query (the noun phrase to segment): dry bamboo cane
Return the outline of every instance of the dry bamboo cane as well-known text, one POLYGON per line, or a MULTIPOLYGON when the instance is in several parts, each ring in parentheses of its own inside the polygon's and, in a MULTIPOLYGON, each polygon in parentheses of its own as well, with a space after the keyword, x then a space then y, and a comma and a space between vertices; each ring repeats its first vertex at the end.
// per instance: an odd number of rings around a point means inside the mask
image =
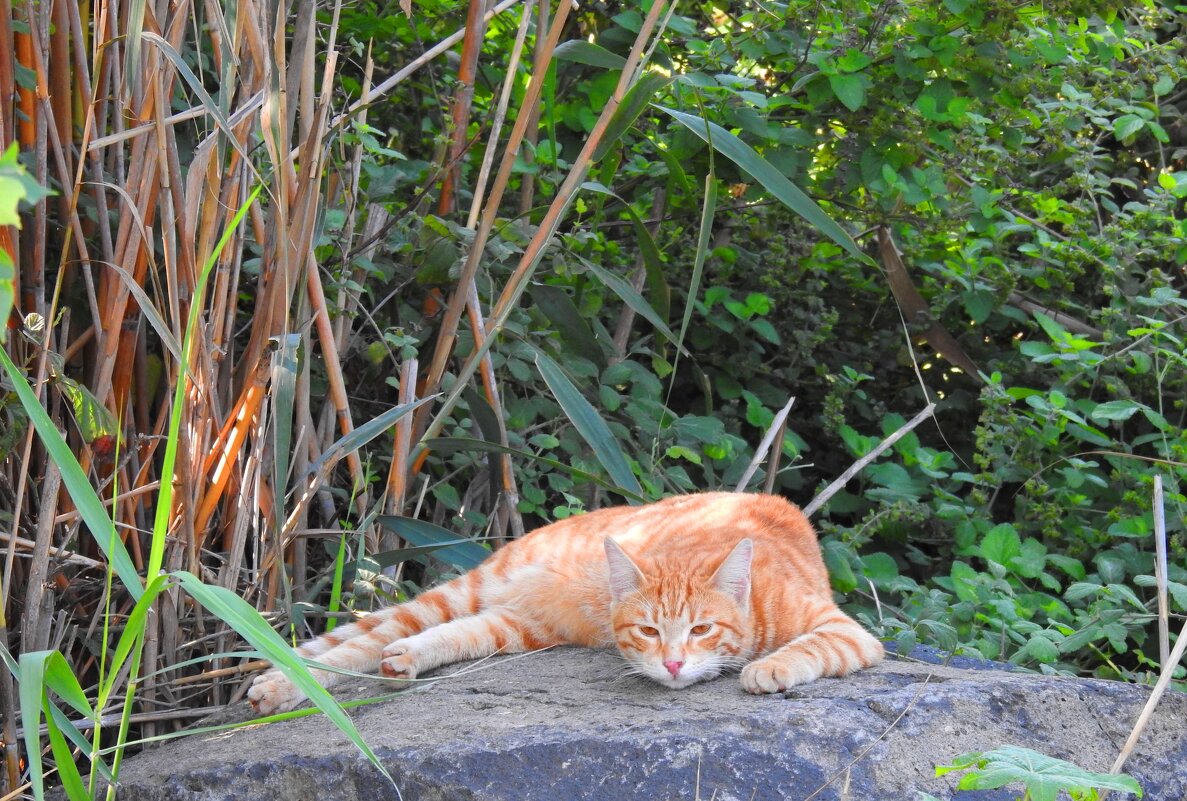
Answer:
POLYGON ((485 0, 469 0, 460 65, 458 70, 451 118, 452 122, 452 140, 447 159, 444 163, 445 168, 438 205, 438 215, 445 216, 453 210, 454 191, 460 174, 460 160, 467 146, 467 135, 474 91, 474 86, 481 46, 486 30, 486 22, 484 16, 485 0))
MULTIPOLYGON (((477 231, 458 280, 458 287, 465 287, 475 280, 482 254, 493 227, 504 192, 510 177, 515 157, 527 129, 528 115, 520 113, 517 117, 504 152, 500 168, 484 207, 477 231)), ((452 352, 458 326, 466 301, 465 292, 455 292, 451 297, 441 324, 427 380, 422 394, 427 395, 436 392, 452 352)), ((558 43, 568 15, 569 3, 562 3, 548 37, 548 47, 533 66, 533 72, 521 109, 529 108, 538 102, 552 55, 558 43)), ((415 430, 422 429, 427 414, 417 414, 415 430)))
MULTIPOLYGON (((615 90, 596 121, 582 150, 575 159, 570 171, 524 252, 516 269, 505 285, 492 314, 492 323, 487 327, 488 338, 483 347, 476 348, 459 370, 453 388, 444 399, 439 410, 421 438, 421 442, 436 435, 444 425, 447 417, 461 396, 463 388, 478 368, 482 356, 488 351, 494 334, 502 328, 526 287, 528 281, 588 171, 594 153, 628 89, 640 64, 643 47, 650 37, 665 3, 657 1, 651 8, 640 29, 615 90)), ((502 168, 495 185, 505 184, 506 177, 502 168)), ((566 5, 562 4, 558 19, 562 19, 566 5)))

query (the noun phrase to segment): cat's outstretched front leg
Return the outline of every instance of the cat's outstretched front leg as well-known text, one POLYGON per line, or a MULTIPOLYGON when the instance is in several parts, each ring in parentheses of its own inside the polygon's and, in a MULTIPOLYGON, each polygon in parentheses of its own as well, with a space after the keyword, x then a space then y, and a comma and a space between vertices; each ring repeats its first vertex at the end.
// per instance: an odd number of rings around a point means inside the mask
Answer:
POLYGON ((820 608, 808 630, 773 652, 754 661, 744 667, 741 676, 741 684, 746 691, 755 694, 773 693, 823 677, 843 676, 881 661, 885 653, 882 644, 861 626, 834 606, 820 608))
POLYGON ((521 615, 510 609, 496 608, 479 614, 455 619, 394 642, 384 648, 380 668, 383 674, 393 678, 414 679, 420 674, 438 666, 500 653, 513 653, 533 650, 555 644, 555 639, 545 634, 521 615))
MULTIPOLYGON (((470 600, 451 583, 427 592, 413 601, 380 610, 354 624, 343 626, 296 649, 298 655, 324 665, 359 673, 376 673, 384 646, 434 625, 468 607, 470 600)), ((304 700, 304 696, 280 670, 272 669, 256 677, 247 695, 252 706, 261 714, 272 714, 292 709, 304 700)), ((330 671, 311 669, 314 678, 324 687, 334 686, 341 678, 341 674, 330 671)))

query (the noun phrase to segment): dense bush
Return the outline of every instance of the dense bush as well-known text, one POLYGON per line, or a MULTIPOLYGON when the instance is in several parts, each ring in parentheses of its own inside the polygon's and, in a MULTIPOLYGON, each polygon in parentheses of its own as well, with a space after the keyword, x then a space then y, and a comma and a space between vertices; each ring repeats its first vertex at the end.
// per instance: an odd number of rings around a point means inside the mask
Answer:
MULTIPOLYGON (((1184 368, 1184 151, 1181 26, 1170 7, 1021 7, 951 2, 940 5, 844 2, 736 9, 714 6, 673 18, 654 64, 676 77, 592 175, 606 188, 584 194, 497 352, 512 446, 598 474, 602 467, 532 366, 538 348, 552 353, 612 427, 647 495, 735 485, 777 409, 795 395, 777 488, 802 502, 933 398, 936 419, 907 436, 829 503, 819 522, 836 585, 873 616, 872 583, 885 632, 901 640, 960 644, 1034 668, 1131 675, 1152 665, 1152 479, 1166 477, 1172 563, 1183 564, 1184 368), (853 232, 877 264, 862 263, 779 204, 750 176, 656 107, 696 110, 739 136, 853 232), (683 357, 661 327, 639 317, 620 352, 611 337, 631 305, 604 273, 629 277, 638 264, 641 292, 664 325, 691 314, 683 357), (702 277, 694 276, 704 175, 712 170, 722 191, 702 277), (907 276, 927 304, 920 310, 892 288, 878 243, 880 230, 898 245, 907 276), (976 377, 935 352, 946 339, 981 373, 976 377)), ((624 51, 642 18, 629 8, 602 8, 582 16, 582 33, 595 43, 558 66, 535 160, 521 175, 546 183, 574 156, 616 77, 600 66, 624 51)), ((545 520, 605 502, 605 492, 551 462, 521 459, 521 513, 545 520)), ((390 258, 423 283, 441 282, 464 244, 455 228, 429 220, 437 234, 391 241, 390 258)), ((500 287, 534 212, 509 222, 489 254, 490 286, 500 287)), ((455 480, 433 484, 434 497, 456 513, 464 505, 455 480)), ((434 464, 435 476, 481 463, 464 452, 434 464)), ((1176 565, 1170 579, 1182 604, 1186 574, 1176 565)), ((454 434, 477 430, 463 409, 454 434)), ((481 531, 486 518, 470 514, 469 531, 481 531)))

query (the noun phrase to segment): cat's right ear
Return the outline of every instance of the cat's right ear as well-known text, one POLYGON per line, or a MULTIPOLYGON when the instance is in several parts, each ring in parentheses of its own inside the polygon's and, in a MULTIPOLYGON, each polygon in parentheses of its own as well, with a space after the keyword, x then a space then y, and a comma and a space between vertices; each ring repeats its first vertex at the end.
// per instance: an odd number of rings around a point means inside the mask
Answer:
POLYGON ((616 542, 607 536, 604 540, 605 551, 609 570, 608 574, 610 588, 612 597, 615 602, 621 601, 624 597, 638 591, 642 585, 644 576, 637 566, 616 542))

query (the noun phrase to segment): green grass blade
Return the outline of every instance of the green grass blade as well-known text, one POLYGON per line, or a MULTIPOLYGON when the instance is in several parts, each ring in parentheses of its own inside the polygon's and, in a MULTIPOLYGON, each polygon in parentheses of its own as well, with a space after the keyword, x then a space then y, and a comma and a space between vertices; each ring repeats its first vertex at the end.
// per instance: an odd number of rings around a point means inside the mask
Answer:
POLYGON ((307 472, 311 476, 329 468, 348 453, 361 447, 388 430, 401 418, 422 405, 435 399, 438 395, 432 395, 413 402, 396 406, 355 429, 330 445, 315 462, 311 464, 307 472))
POLYGON ((51 458, 61 471, 62 479, 82 519, 128 592, 135 600, 143 594, 143 584, 123 542, 119 539, 108 511, 104 506, 70 448, 21 373, 4 350, 0 348, 0 362, 13 384, 17 395, 51 458))
MULTIPOLYGON (((482 563, 490 554, 488 550, 472 540, 459 539, 457 534, 437 525, 417 519, 399 516, 384 515, 376 518, 380 525, 394 532, 405 540, 421 548, 436 549, 435 557, 463 570, 470 570, 482 563)), ((370 557, 378 562, 380 554, 370 557)))
POLYGON ((580 188, 617 199, 622 205, 631 222, 637 238, 637 244, 643 260, 650 302, 656 313, 664 322, 665 328, 670 314, 670 288, 666 283, 662 256, 643 220, 627 202, 602 184, 595 182, 586 182, 580 188))
POLYGON ((711 166, 705 180, 705 197, 703 205, 692 274, 677 344, 682 347, 688 329, 702 277, 712 231, 712 224, 715 214, 717 198, 717 185, 715 173, 711 166))
POLYGON ((629 282, 603 267, 583 258, 577 257, 583 266, 596 277, 634 311, 649 322, 663 337, 680 348, 685 355, 691 357, 678 341, 676 336, 651 305, 635 289, 629 282))
POLYGON ((603 419, 568 378, 557 364, 544 353, 536 351, 536 364, 542 376, 568 418, 593 451, 595 456, 616 484, 637 496, 643 495, 643 491, 631 469, 629 463, 618 442, 603 419))
POLYGON ((317 682, 303 662, 256 610, 233 592, 223 587, 207 585, 189 572, 177 571, 170 574, 177 580, 181 587, 205 608, 224 622, 245 640, 258 650, 300 690, 358 749, 395 787, 395 782, 376 755, 363 739, 351 720, 330 693, 317 682))
POLYGON ((158 575, 151 580, 142 595, 137 601, 127 619, 102 681, 99 686, 95 705, 97 709, 104 709, 126 662, 133 650, 142 640, 147 624, 148 613, 157 596, 171 583, 166 575, 158 575))
MULTIPOLYGON (((91 801, 70 746, 58 725, 56 720, 47 720, 47 728, 52 752, 58 772, 58 776, 70 801, 91 801)), ((47 699, 45 706, 48 718, 52 706, 47 699)), ((90 744, 88 743, 84 753, 90 753, 90 744)))
POLYGON ((182 349, 184 357, 178 366, 178 374, 170 413, 169 428, 162 460, 160 488, 158 492, 147 573, 150 578, 160 574, 163 561, 166 538, 172 513, 173 476, 175 467, 184 407, 191 349, 203 303, 204 291, 210 275, 220 256, 261 191, 261 187, 257 185, 229 222, 200 272, 191 300, 182 349))
POLYGON ((655 94, 668 86, 674 79, 657 72, 645 72, 626 94, 621 104, 608 124, 603 138, 596 149, 592 161, 599 162, 635 122, 650 103, 655 94))
POLYGON ((100 755, 93 754, 94 744, 87 737, 66 715, 57 705, 51 703, 46 707, 53 724, 83 753, 88 754, 92 764, 100 775, 109 782, 115 782, 115 776, 100 755))
POLYGON ((461 437, 444 437, 427 440, 426 444, 432 451, 445 455, 458 452, 473 451, 503 453, 524 459, 536 461, 551 468, 568 474, 577 479, 593 483, 632 501, 643 503, 647 502, 647 498, 642 495, 633 493, 598 475, 581 470, 558 460, 488 441, 461 437))
POLYGON ((288 475, 292 441, 292 423, 294 415, 297 377, 299 366, 299 348, 302 335, 294 333, 274 338, 278 346, 272 357, 271 386, 271 398, 274 411, 272 423, 274 443, 273 476, 273 487, 282 488, 288 485, 288 475))
POLYGON ((873 262, 861 251, 847 232, 809 197, 741 139, 715 123, 690 114, 660 106, 655 107, 672 117, 729 159, 763 186, 785 205, 862 262, 872 266, 873 262))
POLYGON ((341 607, 341 599, 345 566, 347 537, 344 533, 340 538, 334 565, 334 573, 332 581, 330 596, 327 606, 327 610, 332 615, 327 618, 325 633, 332 631, 337 625, 337 618, 333 617, 332 613, 338 612, 341 607))

